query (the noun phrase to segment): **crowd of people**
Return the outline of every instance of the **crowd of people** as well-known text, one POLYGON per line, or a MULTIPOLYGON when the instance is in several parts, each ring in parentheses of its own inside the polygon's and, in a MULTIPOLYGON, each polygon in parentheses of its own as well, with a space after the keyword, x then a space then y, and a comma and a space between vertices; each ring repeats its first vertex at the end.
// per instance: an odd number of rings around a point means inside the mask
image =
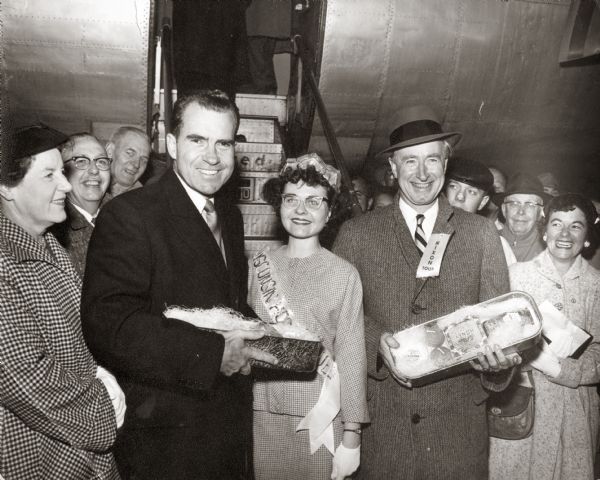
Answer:
POLYGON ((596 388, 600 380, 600 274, 590 263, 600 242, 598 213, 591 200, 577 193, 563 193, 548 171, 538 178, 519 172, 507 179, 498 167, 452 155, 463 135, 445 131, 430 108, 413 106, 398 113, 387 148, 378 154, 396 183, 374 187, 359 176, 352 183, 363 214, 342 223, 330 250, 319 239, 331 217, 340 188, 340 173, 313 152, 285 162, 278 177, 266 182, 263 198, 273 206, 288 237, 283 246, 261 253, 261 268, 245 257, 242 215, 223 192, 235 169, 235 138, 240 119, 236 104, 221 90, 205 90, 178 97, 166 145, 174 167, 140 189, 151 148, 146 133, 133 127, 120 127, 105 145, 88 132, 67 136, 43 124, 20 128, 9 137, 0 177, 0 477, 7 479, 337 479, 593 479, 600 409, 596 388), (512 291, 527 291, 538 305, 546 301, 592 337, 575 355, 564 351, 571 338, 565 333, 560 342, 544 339, 521 353, 506 354, 498 345, 487 345, 465 369, 432 382, 415 385, 393 353, 400 347, 394 333, 512 291), (252 345, 280 322, 297 324, 318 336, 322 345, 317 371, 309 374, 252 366, 263 362, 278 367, 277 357, 252 345), (535 389, 535 419, 531 435, 515 441, 488 437, 486 401, 491 392, 502 392, 517 382, 535 389), (163 315, 166 305, 200 309, 223 307, 261 321, 261 329, 209 331, 163 315), (415 275, 424 254, 436 259, 427 276, 415 275))

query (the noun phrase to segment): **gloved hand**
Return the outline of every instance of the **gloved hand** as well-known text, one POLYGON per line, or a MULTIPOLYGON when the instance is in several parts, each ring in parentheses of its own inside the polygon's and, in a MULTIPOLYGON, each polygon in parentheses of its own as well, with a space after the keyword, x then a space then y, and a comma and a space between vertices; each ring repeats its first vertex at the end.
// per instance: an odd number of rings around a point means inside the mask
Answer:
POLYGON ((353 449, 347 448, 341 443, 336 450, 333 459, 333 466, 331 478, 333 480, 343 480, 354 473, 360 465, 360 446, 353 449))
POLYGON ((123 425, 125 416, 126 408, 125 396, 116 379, 112 374, 102 367, 98 365, 97 369, 96 378, 102 381, 107 390, 115 411, 115 413, 117 428, 119 428, 123 425))
POLYGON ((561 367, 558 356, 552 351, 547 343, 543 340, 540 346, 535 347, 534 356, 533 360, 530 361, 531 366, 541 372, 550 377, 557 377, 560 373, 561 367))

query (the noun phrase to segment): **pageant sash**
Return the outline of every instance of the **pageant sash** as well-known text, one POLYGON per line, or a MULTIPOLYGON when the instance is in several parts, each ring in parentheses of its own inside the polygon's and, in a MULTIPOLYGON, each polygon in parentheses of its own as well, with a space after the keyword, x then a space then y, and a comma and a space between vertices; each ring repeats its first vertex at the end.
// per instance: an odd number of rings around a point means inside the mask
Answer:
MULTIPOLYGON (((296 431, 309 429, 310 449, 313 455, 323 444, 333 456, 335 450, 333 428, 332 422, 339 412, 341 404, 340 379, 337 365, 329 352, 325 350, 320 357, 317 371, 323 379, 323 383, 318 401, 306 416, 298 424, 296 431)), ((271 323, 276 323, 297 321, 287 304, 287 300, 281 291, 281 287, 275 270, 266 251, 261 251, 253 257, 254 274, 258 291, 263 304, 269 314, 271 323)))

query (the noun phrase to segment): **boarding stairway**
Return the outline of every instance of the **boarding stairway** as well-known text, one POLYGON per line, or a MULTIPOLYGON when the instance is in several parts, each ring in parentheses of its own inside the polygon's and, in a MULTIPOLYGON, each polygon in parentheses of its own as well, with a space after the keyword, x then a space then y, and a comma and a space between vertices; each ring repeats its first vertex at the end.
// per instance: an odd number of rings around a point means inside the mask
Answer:
POLYGON ((243 215, 246 254, 249 258, 262 249, 281 245, 278 235, 279 221, 273 208, 264 201, 261 195, 263 185, 269 179, 277 176, 283 165, 286 157, 283 144, 284 129, 287 123, 287 102, 285 96, 248 94, 236 94, 236 103, 240 111, 241 118, 235 150, 235 158, 239 177, 237 181, 237 205, 243 215), (238 141, 241 137, 246 141, 238 141))

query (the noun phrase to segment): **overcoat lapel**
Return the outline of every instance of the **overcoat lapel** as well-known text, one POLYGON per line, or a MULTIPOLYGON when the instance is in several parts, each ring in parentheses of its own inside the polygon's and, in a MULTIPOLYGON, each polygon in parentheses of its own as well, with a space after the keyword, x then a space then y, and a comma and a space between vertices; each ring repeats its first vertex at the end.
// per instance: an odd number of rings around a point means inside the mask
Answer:
MULTIPOLYGON (((413 293, 413 304, 428 281, 430 277, 416 279, 416 273, 421 257, 417 249, 410 231, 402 213, 399 207, 399 197, 397 196, 392 210, 393 220, 393 228, 405 260, 411 271, 415 277, 415 289, 413 293)), ((449 223, 454 211, 445 198, 440 196, 438 200, 439 211, 434 226, 433 233, 448 233, 451 237, 454 233, 454 227, 449 223)))
POLYGON ((228 284, 228 275, 220 249, 215 240, 210 229, 187 194, 173 171, 165 173, 162 180, 170 212, 168 217, 168 221, 180 240, 186 245, 190 256, 194 256, 198 263, 206 266, 205 271, 213 272, 218 280, 228 284))

